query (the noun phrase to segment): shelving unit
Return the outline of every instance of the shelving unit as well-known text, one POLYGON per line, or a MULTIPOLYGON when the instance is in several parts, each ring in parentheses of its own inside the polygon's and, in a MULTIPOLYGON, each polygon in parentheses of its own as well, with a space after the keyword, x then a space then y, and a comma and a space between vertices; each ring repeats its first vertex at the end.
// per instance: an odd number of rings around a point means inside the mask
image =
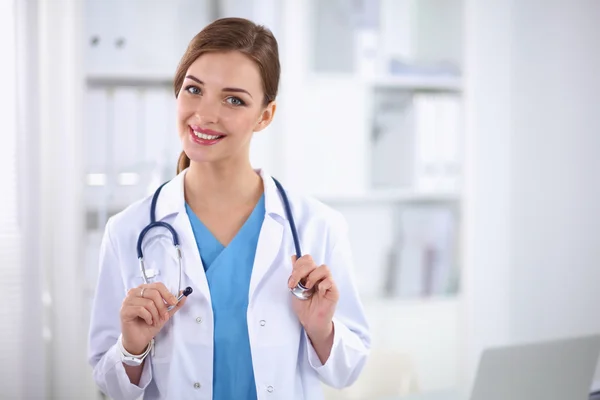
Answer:
POLYGON ((463 81, 463 1, 453 0, 443 2, 400 0, 322 2, 314 0, 294 11, 303 18, 297 31, 303 31, 306 37, 287 32, 296 47, 287 64, 307 60, 293 66, 295 75, 305 76, 301 81, 288 83, 294 96, 283 97, 302 118, 291 115, 286 150, 291 165, 303 165, 299 170, 293 169, 286 177, 301 189, 342 212, 349 224, 357 281, 373 331, 375 349, 395 351, 407 355, 417 366, 420 387, 424 392, 449 390, 457 383, 460 360, 461 289, 463 190, 463 81), (427 294, 431 284, 406 284, 406 279, 414 280, 426 275, 417 270, 408 271, 407 263, 426 262, 428 256, 420 256, 408 245, 410 232, 416 235, 426 230, 450 232, 449 244, 437 254, 450 257, 445 291, 427 294), (397 283, 399 292, 389 294, 389 282, 398 280, 398 273, 407 274, 404 283, 397 283), (302 159, 319 160, 313 165, 302 163, 302 159))
MULTIPOLYGON (((349 224, 359 289, 372 324, 375 346, 387 346, 407 353, 417 365, 423 391, 448 389, 456 382, 459 356, 460 284, 463 192, 462 187, 462 94, 464 77, 460 74, 462 57, 462 0, 447 0, 441 5, 430 0, 330 1, 282 1, 274 12, 270 0, 243 2, 260 21, 262 9, 278 38, 283 71, 276 122, 254 139, 256 167, 264 166, 288 187, 313 196, 343 213, 349 224), (408 238, 415 233, 444 231, 446 236, 428 256, 447 257, 442 283, 420 283, 422 288, 397 282, 395 289, 385 286, 412 267, 412 279, 428 279, 418 270, 425 256, 416 254, 422 243, 407 248, 408 238), (421 159, 420 133, 428 130, 436 134, 428 141, 440 144, 439 149, 452 148, 451 160, 446 153, 428 164, 421 159), (369 52, 369 37, 378 37, 381 59, 375 62, 363 59, 369 52), (453 114, 452 135, 444 134, 449 120, 439 119, 435 110, 453 114), (432 170, 437 171, 433 179, 421 179, 432 170), (439 121, 437 126, 423 126, 423 121, 439 121), (398 46, 395 38, 410 37, 398 46), (381 10, 366 10, 381 3, 381 10), (364 17, 365 12, 380 17, 364 17), (452 104, 450 110, 439 104, 452 104), (450 181, 439 178, 452 175, 450 181), (396 278, 389 274, 396 269, 396 278)), ((134 106, 138 121, 146 121, 137 136, 125 140, 131 150, 142 141, 145 149, 138 163, 126 165, 108 157, 114 150, 110 142, 88 148, 90 152, 106 152, 105 169, 88 167, 87 174, 105 174, 103 186, 87 186, 90 250, 100 241, 99 233, 106 218, 173 174, 179 150, 175 132, 172 84, 177 58, 169 47, 165 61, 154 55, 146 66, 143 61, 150 48, 136 39, 143 36, 131 31, 131 46, 115 53, 115 65, 98 64, 99 55, 91 56, 86 79, 90 93, 100 99, 100 107, 90 104, 91 120, 99 118, 98 129, 108 131, 110 123, 117 122, 106 102, 121 94, 139 98, 143 107, 134 106), (121 174, 138 175, 133 185, 118 184, 121 174), (143 128, 146 140, 138 140, 143 128)), ((195 32, 179 23, 167 26, 161 28, 173 37, 160 41, 152 51, 158 54, 176 41, 180 53, 195 32)), ((143 3, 130 2, 127 7, 130 14, 143 3)), ((103 37, 118 37, 117 32, 105 31, 103 37)), ((90 274, 88 288, 93 288, 94 275, 90 274)), ((99 0, 86 0, 101 8, 99 0)), ((193 22, 195 31, 204 24, 193 22)))

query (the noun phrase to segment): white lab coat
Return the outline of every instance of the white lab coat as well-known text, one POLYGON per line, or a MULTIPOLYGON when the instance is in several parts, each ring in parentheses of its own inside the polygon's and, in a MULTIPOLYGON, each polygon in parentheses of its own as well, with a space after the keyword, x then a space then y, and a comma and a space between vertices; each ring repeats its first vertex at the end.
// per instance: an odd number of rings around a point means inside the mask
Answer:
MULTIPOLYGON (((258 400, 317 400, 323 398, 321 382, 336 388, 348 387, 357 379, 366 361, 370 346, 370 333, 354 281, 352 257, 346 223, 341 214, 313 199, 286 191, 293 211, 303 253, 311 255, 317 264, 328 264, 341 294, 334 317, 334 343, 329 359, 322 365, 291 307, 292 296, 286 284, 292 271, 291 257, 295 251, 283 204, 273 181, 264 171, 259 170, 265 189, 265 218, 260 234, 250 283, 247 321, 258 400)), ((188 398, 212 400, 213 364, 213 318, 209 288, 190 223, 185 210, 183 183, 184 171, 162 188, 156 207, 156 218, 171 224, 179 235, 183 256, 182 289, 190 285, 194 290, 185 304, 155 337, 155 349, 146 360, 139 386, 130 384, 115 344, 120 333, 119 311, 128 290, 143 283, 136 254, 136 245, 139 233, 148 223, 152 195, 135 203, 108 221, 101 247, 99 278, 92 311, 89 344, 89 361, 94 368, 93 376, 100 389, 113 399, 136 399, 143 395, 147 399, 179 399, 188 398)), ((158 280, 165 283, 173 293, 177 290, 179 273, 171 247, 163 245, 145 251, 146 268, 159 271, 158 280)), ((143 242, 149 243, 167 232, 155 228, 150 231, 143 242)), ((154 241, 169 244, 164 240, 154 241)))

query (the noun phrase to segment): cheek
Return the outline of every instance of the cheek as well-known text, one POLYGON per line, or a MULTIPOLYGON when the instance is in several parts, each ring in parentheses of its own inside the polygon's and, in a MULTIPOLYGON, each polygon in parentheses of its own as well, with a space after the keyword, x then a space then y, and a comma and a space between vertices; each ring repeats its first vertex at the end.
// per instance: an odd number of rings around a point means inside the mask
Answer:
POLYGON ((240 112, 240 110, 231 110, 221 116, 221 121, 223 122, 231 133, 235 133, 239 135, 249 134, 253 133, 253 131, 258 121, 258 117, 255 117, 254 112, 250 112, 250 110, 243 110, 247 112, 240 112))
POLYGON ((177 122, 180 126, 185 124, 187 119, 193 114, 193 107, 191 106, 189 101, 185 101, 180 98, 179 98, 176 103, 177 115, 177 122))

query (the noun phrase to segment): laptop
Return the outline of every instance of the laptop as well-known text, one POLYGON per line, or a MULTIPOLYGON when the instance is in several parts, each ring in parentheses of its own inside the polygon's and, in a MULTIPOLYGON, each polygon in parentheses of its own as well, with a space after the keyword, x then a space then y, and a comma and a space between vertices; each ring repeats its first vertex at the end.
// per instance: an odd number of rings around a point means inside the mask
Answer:
POLYGON ((590 396, 590 390, 600 354, 600 335, 589 336, 487 349, 481 356, 477 374, 471 394, 470 400, 587 400, 590 396))

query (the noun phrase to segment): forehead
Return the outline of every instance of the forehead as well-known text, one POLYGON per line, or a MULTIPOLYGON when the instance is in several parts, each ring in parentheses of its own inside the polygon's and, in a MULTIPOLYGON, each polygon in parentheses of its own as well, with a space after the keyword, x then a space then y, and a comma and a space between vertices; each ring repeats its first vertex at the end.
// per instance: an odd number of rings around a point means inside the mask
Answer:
POLYGON ((262 92, 262 81, 258 65, 251 59, 240 52, 233 51, 231 52, 210 52, 203 54, 192 63, 187 72, 187 75, 192 75, 204 82, 205 86, 222 87, 232 87, 241 88, 246 90, 253 94, 262 92))

